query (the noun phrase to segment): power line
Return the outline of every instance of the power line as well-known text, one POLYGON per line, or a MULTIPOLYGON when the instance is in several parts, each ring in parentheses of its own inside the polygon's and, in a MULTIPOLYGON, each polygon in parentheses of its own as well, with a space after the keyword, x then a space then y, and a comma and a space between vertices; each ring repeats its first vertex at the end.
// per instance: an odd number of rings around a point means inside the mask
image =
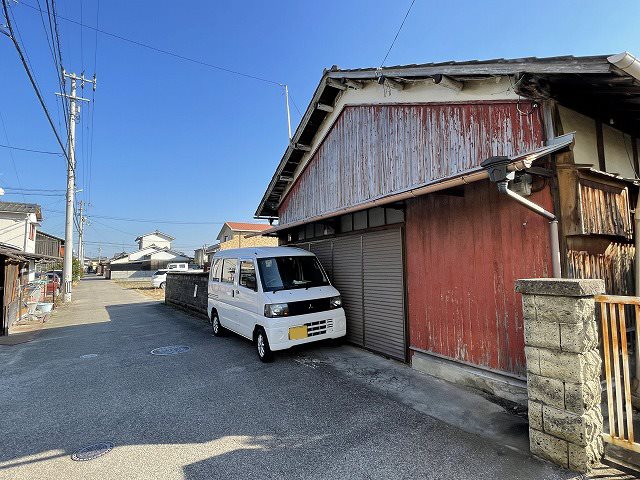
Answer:
MULTIPOLYGON (((98 215, 90 214, 92 215, 86 215, 87 217, 93 219, 97 218, 102 219, 118 221, 134 222, 155 223, 167 224, 186 225, 206 225, 219 224, 221 225, 225 223, 224 221, 185 221, 175 220, 153 219, 149 219, 131 218, 110 216, 98 215)), ((48 209, 48 211, 60 213, 64 212, 48 209)))
POLYGON ((69 158, 67 154, 65 146, 56 128, 46 105, 43 99, 34 77, 26 61, 22 50, 15 37, 11 21, 7 4, 7 0, 2 0, 3 8, 5 19, 9 32, 9 36, 12 41, 34 90, 43 109, 51 127, 68 163, 69 162, 69 158))
MULTIPOLYGON (((95 90, 92 90, 91 115, 90 123, 91 127, 90 134, 89 161, 89 182, 88 201, 91 202, 92 167, 93 161, 93 152, 94 130, 95 95, 95 90)), ((95 44, 94 53, 94 62, 93 66, 94 70, 94 75, 97 71, 97 63, 98 41, 99 16, 100 10, 100 0, 97 0, 96 19, 95 44)))
POLYGON ((45 151, 32 149, 25 148, 8 145, 0 144, 0 147, 9 149, 34 153, 53 155, 57 155, 61 157, 62 153, 58 152, 45 151))
POLYGON ((3 187, 5 191, 8 190, 20 190, 30 192, 65 192, 65 190, 61 189, 36 189, 17 187, 3 187))
POLYGON ((5 192, 4 195, 17 195, 26 196, 24 195, 31 196, 45 196, 64 197, 66 193, 36 193, 24 192, 20 191, 22 192, 5 192))
MULTIPOLYGON (((48 14, 48 22, 51 30, 48 30, 45 23, 42 8, 41 10, 40 0, 36 0, 38 7, 40 10, 40 18, 47 42, 52 59, 54 68, 56 73, 56 78, 62 91, 62 85, 60 77, 61 67, 58 63, 58 59, 57 54, 54 48, 55 44, 55 41, 53 33, 53 28, 51 22, 51 18, 48 14)), ((60 110, 58 106, 58 102, 56 100, 56 105, 58 116, 58 122, 60 128, 60 110)), ((64 117, 66 122, 66 111, 64 111, 64 117)), ((66 130, 66 123, 65 125, 65 132, 66 130)))
MULTIPOLYGON (((282 83, 270 79, 212 64, 208 62, 156 47, 145 43, 130 39, 120 35, 106 31, 97 27, 93 27, 57 14, 54 14, 60 19, 97 32, 147 49, 183 60, 211 68, 228 73, 248 78, 278 86, 283 86, 282 83)), ((37 11, 38 8, 23 2, 21 4, 37 11)))
POLYGON ((402 29, 407 18, 416 0, 412 0, 401 24, 395 35, 395 36, 388 50, 381 63, 380 68, 382 68, 388 57, 397 39, 399 34, 402 29))

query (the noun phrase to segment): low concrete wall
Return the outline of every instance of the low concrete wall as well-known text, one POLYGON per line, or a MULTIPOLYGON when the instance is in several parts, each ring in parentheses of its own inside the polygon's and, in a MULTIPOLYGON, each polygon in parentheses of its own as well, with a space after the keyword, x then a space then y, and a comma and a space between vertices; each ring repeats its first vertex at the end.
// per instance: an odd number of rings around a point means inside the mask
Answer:
POLYGON ((165 303, 187 309, 194 312, 205 316, 207 315, 208 295, 208 273, 172 272, 167 274, 165 294, 165 303))
POLYGON ((411 361, 412 368, 416 370, 452 383, 473 388, 503 399, 526 406, 528 398, 526 381, 487 370, 481 369, 471 365, 462 364, 455 361, 439 357, 429 353, 414 350, 411 361))
POLYGON ((111 270, 110 273, 110 278, 115 280, 120 279, 135 281, 151 281, 154 271, 131 271, 127 270, 123 271, 111 270))

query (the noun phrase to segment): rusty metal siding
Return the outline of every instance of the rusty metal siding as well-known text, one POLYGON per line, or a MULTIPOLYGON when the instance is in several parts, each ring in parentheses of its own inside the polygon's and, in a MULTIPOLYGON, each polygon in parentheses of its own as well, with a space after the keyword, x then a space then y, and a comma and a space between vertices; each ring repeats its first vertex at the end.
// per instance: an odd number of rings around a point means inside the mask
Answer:
MULTIPOLYGON (((432 194, 407 201, 406 220, 407 291, 410 346, 469 363, 518 375, 525 375, 524 343, 521 298, 514 293, 514 281, 520 278, 548 277, 551 272, 547 221, 505 197, 499 195, 495 186, 486 180, 465 186, 464 197, 432 194)), ((552 212, 553 208, 550 189, 546 187, 529 198, 552 212)))
POLYGON ((519 112, 516 103, 500 101, 449 104, 371 105, 346 107, 279 207, 280 223, 290 223, 361 203, 381 195, 386 195, 463 172, 478 166, 482 160, 494 155, 511 155, 541 146, 543 137, 539 112, 527 102, 521 102, 519 112), (532 110, 532 115, 520 114, 532 110))

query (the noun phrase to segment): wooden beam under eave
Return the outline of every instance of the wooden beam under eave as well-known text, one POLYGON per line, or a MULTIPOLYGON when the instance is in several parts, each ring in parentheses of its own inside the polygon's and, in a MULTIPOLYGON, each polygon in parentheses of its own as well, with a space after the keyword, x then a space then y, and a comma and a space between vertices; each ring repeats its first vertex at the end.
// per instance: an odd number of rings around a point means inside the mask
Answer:
POLYGON ((379 77, 378 83, 382 84, 396 90, 403 90, 404 88, 404 84, 395 80, 389 78, 385 76, 380 76, 382 77, 379 77))
POLYGON ((310 146, 299 143, 296 143, 292 145, 295 150, 301 150, 299 151, 309 152, 311 151, 311 147, 310 146))
POLYGON ((596 120, 596 136, 597 150, 599 166, 600 171, 606 172, 606 167, 605 154, 603 134, 603 126, 601 121, 596 120))
POLYGON ((347 89, 347 86, 339 80, 337 80, 332 78, 328 78, 327 77, 326 82, 327 85, 332 87, 343 91, 347 89))
POLYGON ((334 107, 330 105, 319 103, 317 103, 316 106, 317 109, 323 111, 330 113, 334 111, 334 107))
POLYGON ((365 85, 361 82, 353 80, 347 78, 344 82, 347 87, 354 89, 362 89, 365 85))

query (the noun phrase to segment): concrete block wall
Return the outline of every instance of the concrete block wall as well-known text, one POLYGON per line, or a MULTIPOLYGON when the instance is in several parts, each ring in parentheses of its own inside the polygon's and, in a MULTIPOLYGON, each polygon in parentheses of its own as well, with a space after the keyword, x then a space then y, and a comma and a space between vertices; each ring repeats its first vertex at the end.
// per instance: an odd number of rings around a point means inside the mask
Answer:
POLYGON ((253 235, 251 236, 238 234, 234 234, 232 239, 220 244, 220 250, 223 250, 237 248, 253 247, 272 246, 278 246, 278 237, 273 237, 257 236, 253 235))
POLYGON ((167 278, 165 292, 165 303, 187 309, 203 315, 207 315, 208 295, 208 273, 171 272, 167 274, 167 278))
POLYGON ((602 430, 603 422, 600 403, 601 393, 600 379, 601 363, 594 295, 604 293, 604 282, 600 280, 534 279, 516 281, 516 291, 522 293, 528 394, 530 447, 532 453, 566 468, 585 473, 600 463, 603 452, 602 430))

